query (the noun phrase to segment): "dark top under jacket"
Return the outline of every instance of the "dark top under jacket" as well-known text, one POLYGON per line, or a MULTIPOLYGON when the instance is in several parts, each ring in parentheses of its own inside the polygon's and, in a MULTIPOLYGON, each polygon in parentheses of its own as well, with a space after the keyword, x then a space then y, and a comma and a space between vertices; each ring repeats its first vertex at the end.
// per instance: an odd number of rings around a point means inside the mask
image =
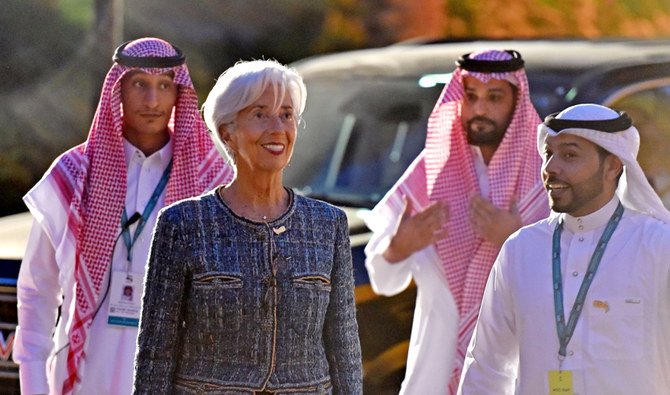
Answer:
POLYGON ((346 216, 342 211, 326 203, 296 195, 289 191, 291 198, 288 210, 279 218, 267 224, 250 221, 234 214, 214 192, 173 204, 160 213, 156 227, 148 265, 135 368, 135 394, 198 393, 225 394, 248 394, 263 390, 281 394, 362 394, 361 356, 353 292, 353 274, 346 216))

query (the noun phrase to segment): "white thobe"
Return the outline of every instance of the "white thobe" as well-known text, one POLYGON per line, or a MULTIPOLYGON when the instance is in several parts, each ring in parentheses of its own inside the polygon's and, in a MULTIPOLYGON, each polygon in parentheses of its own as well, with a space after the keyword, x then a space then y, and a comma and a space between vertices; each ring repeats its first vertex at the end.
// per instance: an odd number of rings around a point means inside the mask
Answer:
MULTIPOLYGON (((74 294, 73 262, 57 262, 55 255, 54 235, 47 233, 48 226, 35 220, 30 233, 27 250, 21 265, 17 286, 18 308, 18 324, 13 353, 14 360, 19 363, 21 393, 25 395, 45 393, 60 394, 67 375, 66 362, 68 351, 67 331, 74 312, 75 299, 74 294), (60 304, 61 315, 54 333, 54 326, 60 304)), ((131 394, 132 390, 137 328, 107 325, 109 298, 108 294, 94 319, 87 338, 84 351, 85 357, 79 367, 81 382, 75 388, 75 394, 131 394)), ((160 150, 148 157, 124 139, 125 157, 128 171, 127 176, 126 210, 130 218, 135 211, 142 213, 172 156, 173 148, 172 141, 160 150)), ((132 272, 144 275, 152 233, 159 209, 164 205, 165 189, 133 247, 133 253, 130 268, 132 272)), ((117 240, 112 263, 113 270, 128 270, 127 250, 122 237, 117 240)), ((109 270, 103 281, 102 296, 108 282, 109 270)), ((133 236, 138 223, 134 223, 129 229, 133 236)), ((53 212, 53 215, 67 216, 67 213, 53 212)))
MULTIPOLYGON (((405 260, 395 263, 389 263, 382 255, 388 246, 401 212, 396 212, 393 218, 385 218, 386 226, 380 230, 376 230, 366 248, 366 266, 373 290, 380 295, 392 296, 405 290, 413 279, 417 287, 417 294, 405 374, 399 395, 447 394, 449 382, 455 356, 459 318, 456 303, 448 287, 442 263, 433 244, 416 252, 405 260)), ((486 164, 478 147, 471 146, 476 171, 482 196, 489 196, 490 190, 486 164)))
MULTIPOLYGON (((628 394, 662 395, 670 392, 670 252, 670 226, 651 217, 626 209, 623 217, 608 243, 590 288, 573 336, 568 345, 562 369, 572 371, 574 393, 583 395, 628 394)), ((557 215, 520 230, 509 238, 503 247, 492 269, 486 288, 478 321, 466 358, 459 394, 513 394, 532 395, 549 393, 548 372, 559 369, 559 344, 554 316, 554 301, 552 273, 552 236, 558 220, 557 215)), ((593 252, 618 202, 616 197, 597 212, 583 217, 572 217, 562 213, 565 220, 560 249, 564 313, 567 321, 593 252)))

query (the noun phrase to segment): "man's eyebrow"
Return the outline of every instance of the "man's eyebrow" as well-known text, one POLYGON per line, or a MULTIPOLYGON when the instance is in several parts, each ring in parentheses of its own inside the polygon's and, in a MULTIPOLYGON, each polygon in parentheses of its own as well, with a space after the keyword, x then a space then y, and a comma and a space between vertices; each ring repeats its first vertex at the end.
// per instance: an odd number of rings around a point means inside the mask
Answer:
POLYGON ((563 142, 558 144, 560 145, 558 146, 565 147, 569 147, 582 148, 582 146, 576 142, 563 142))

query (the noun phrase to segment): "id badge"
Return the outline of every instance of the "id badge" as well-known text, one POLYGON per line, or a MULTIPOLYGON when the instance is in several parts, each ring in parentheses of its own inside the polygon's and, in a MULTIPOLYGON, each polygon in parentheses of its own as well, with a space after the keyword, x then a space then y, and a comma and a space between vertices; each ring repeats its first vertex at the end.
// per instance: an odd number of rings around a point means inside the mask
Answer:
POLYGON ((141 300, 143 293, 143 274, 123 271, 110 273, 112 276, 110 288, 110 301, 108 311, 108 324, 113 325, 127 327, 138 327, 141 310, 141 300))
POLYGON ((567 370, 555 371, 548 371, 549 389, 549 395, 574 395, 573 388, 572 372, 567 370))

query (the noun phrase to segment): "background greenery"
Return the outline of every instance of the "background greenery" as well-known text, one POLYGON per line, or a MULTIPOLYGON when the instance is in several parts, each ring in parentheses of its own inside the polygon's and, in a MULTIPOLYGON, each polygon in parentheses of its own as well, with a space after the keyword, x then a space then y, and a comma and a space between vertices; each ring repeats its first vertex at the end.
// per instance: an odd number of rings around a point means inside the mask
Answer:
POLYGON ((220 73, 239 59, 273 58, 285 63, 321 53, 387 45, 398 41, 414 39, 520 38, 543 37, 647 37, 670 36, 670 0, 414 0, 127 0, 4 0, 0 20, 0 171, 0 216, 26 210, 20 198, 41 176, 57 155, 86 138, 104 75, 110 66, 113 48, 125 40, 145 36, 161 36, 184 50, 194 82, 202 101, 220 73))

